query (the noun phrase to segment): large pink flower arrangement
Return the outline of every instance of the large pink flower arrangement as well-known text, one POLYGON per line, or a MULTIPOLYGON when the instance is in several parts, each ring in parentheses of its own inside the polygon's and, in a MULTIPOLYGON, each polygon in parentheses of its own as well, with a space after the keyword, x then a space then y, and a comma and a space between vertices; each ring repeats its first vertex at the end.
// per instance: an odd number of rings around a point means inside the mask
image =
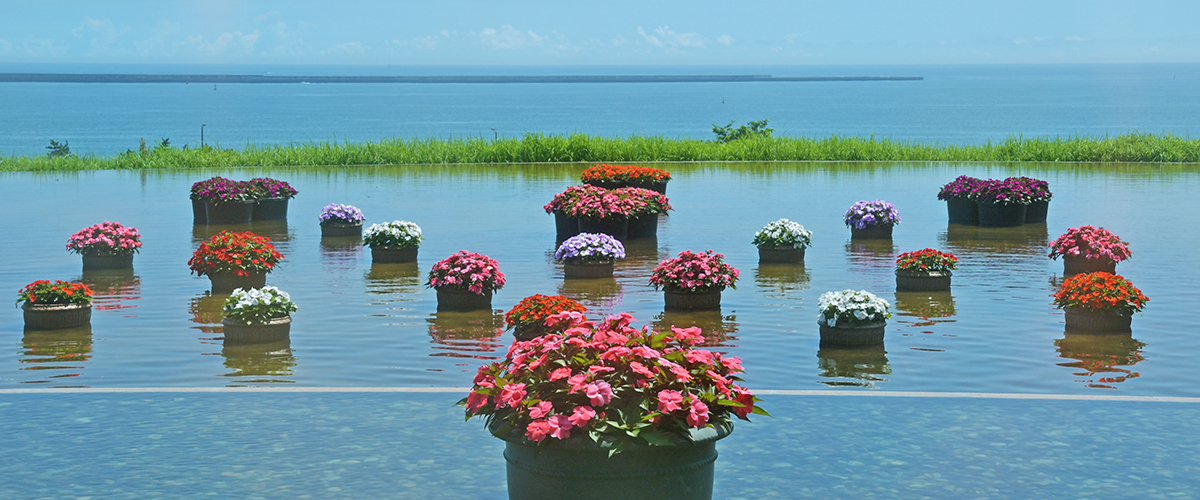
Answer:
POLYGON ((631 328, 632 315, 611 316, 598 324, 586 320, 581 312, 564 312, 547 317, 548 335, 513 344, 504 360, 480 367, 470 394, 458 404, 466 405, 466 417, 483 416, 494 435, 502 436, 520 432, 529 440, 543 444, 571 438, 593 441, 616 452, 633 443, 647 445, 666 444, 682 438, 690 429, 730 424, 734 416, 747 421, 750 413, 767 415, 749 390, 737 384, 742 369, 739 359, 693 347, 704 340, 698 327, 658 333, 631 328))
POLYGON ((86 253, 90 255, 128 255, 138 252, 141 246, 140 235, 136 228, 128 227, 116 222, 104 221, 106 222, 83 228, 69 237, 66 247, 69 251, 82 254, 86 253))
POLYGON ((462 289, 481 295, 488 290, 492 291, 501 289, 505 284, 505 276, 499 269, 497 261, 479 253, 468 252, 464 250, 456 253, 436 263, 431 269, 428 276, 427 287, 448 287, 462 289))
POLYGON ((1105 229, 1092 226, 1083 226, 1078 228, 1071 228, 1065 233, 1049 244, 1051 251, 1048 256, 1055 260, 1060 256, 1082 257, 1088 259, 1110 259, 1116 263, 1130 258, 1131 252, 1126 243, 1113 233, 1105 229))
POLYGON ((739 270, 723 262, 723 254, 714 254, 711 249, 703 253, 696 253, 689 251, 680 252, 676 258, 663 260, 655 268, 648 282, 657 289, 662 288, 675 291, 719 291, 727 288, 736 288, 735 283, 739 277, 739 270))

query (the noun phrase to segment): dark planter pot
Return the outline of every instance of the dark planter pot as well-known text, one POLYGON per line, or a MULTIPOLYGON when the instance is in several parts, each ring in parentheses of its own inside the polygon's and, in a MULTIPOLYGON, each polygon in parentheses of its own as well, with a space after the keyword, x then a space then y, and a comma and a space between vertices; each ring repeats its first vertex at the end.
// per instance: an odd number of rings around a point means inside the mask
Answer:
POLYGON ((697 292, 673 290, 664 290, 665 310, 709 310, 720 309, 721 291, 703 291, 697 292))
POLYGON ((556 210, 554 211, 556 234, 557 241, 561 242, 579 233, 579 219, 569 215, 564 212, 556 210))
POLYGON ((1036 201, 1029 205, 1026 212, 1025 223, 1045 223, 1047 219, 1049 200, 1036 201))
POLYGON ((363 222, 351 223, 325 221, 320 223, 322 233, 322 237, 361 237, 363 222))
POLYGON ((290 316, 269 319, 266 324, 248 324, 229 318, 223 318, 222 322, 224 334, 224 344, 250 344, 281 341, 289 338, 291 321, 290 316))
POLYGON ((981 201, 977 203, 979 212, 979 225, 982 227, 1009 227, 1024 225, 1028 206, 1020 203, 1000 204, 981 201))
POLYGON ((892 239, 894 225, 890 224, 884 224, 882 225, 868 226, 862 229, 851 227, 852 235, 852 240, 873 239, 892 239))
POLYGON ((896 291, 940 291, 949 290, 951 286, 952 271, 940 272, 908 271, 896 269, 895 273, 896 279, 896 291))
POLYGON ((473 293, 468 290, 448 287, 435 287, 437 295, 437 311, 460 311, 491 310, 492 290, 486 290, 482 295, 473 293))
POLYGON ((513 327, 514 338, 518 341, 526 341, 546 335, 546 325, 541 321, 526 325, 518 325, 513 327))
POLYGON ((1115 275, 1117 262, 1107 258, 1089 259, 1089 258, 1073 256, 1063 256, 1064 272, 1064 276, 1073 276, 1079 274, 1085 274, 1095 272, 1106 272, 1115 275))
POLYGON ((582 436, 574 436, 563 441, 550 437, 545 438, 554 441, 540 448, 519 434, 505 434, 496 436, 506 442, 504 456, 507 463, 508 497, 514 499, 569 498, 573 500, 668 500, 708 500, 712 498, 715 461, 717 457, 716 442, 733 432, 732 424, 718 424, 713 428, 690 429, 690 439, 680 437, 668 445, 646 446, 634 445, 611 457, 608 450, 582 436))
POLYGON ((946 200, 947 206, 949 223, 954 223, 968 225, 979 225, 979 216, 978 203, 965 197, 955 197, 946 200))
POLYGON ((91 323, 92 303, 80 304, 40 304, 25 302, 22 306, 25 329, 30 330, 53 330, 77 327, 91 323))
POLYGON ((127 255, 102 255, 87 253, 82 253, 83 270, 88 270, 115 269, 131 269, 133 266, 134 253, 132 251, 127 255))
POLYGON ((667 184, 668 181, 656 181, 654 182, 631 182, 627 183, 628 187, 634 187, 651 190, 665 195, 667 184))
POLYGON ((220 272, 207 275, 211 282, 211 291, 215 294, 225 294, 232 293, 234 289, 240 288, 244 289, 261 288, 265 286, 266 282, 266 274, 252 274, 248 276, 239 276, 229 272, 220 272))
POLYGON ((193 224, 207 224, 206 205, 205 201, 200 199, 191 199, 193 218, 193 224))
POLYGON ((1102 311, 1086 310, 1076 307, 1064 307, 1066 327, 1066 332, 1085 333, 1131 333, 1132 314, 1122 315, 1115 311, 1107 310, 1102 311))
POLYGON ((254 206, 254 201, 247 200, 239 202, 218 202, 206 201, 205 205, 207 224, 240 224, 249 223, 252 218, 254 206))
POLYGON ((657 238, 659 214, 649 214, 634 218, 628 220, 627 237, 630 239, 657 238))
POLYGON ((801 263, 804 259, 805 251, 804 247, 797 248, 790 246, 758 246, 759 259, 759 263, 801 263))
POLYGON ((614 262, 588 263, 564 261, 564 279, 585 279, 612 278, 614 273, 614 262))
POLYGON ((403 248, 399 247, 371 246, 372 263, 408 263, 417 261, 419 247, 403 248))
POLYGON ((259 200, 254 206, 252 220, 256 221, 269 220, 287 220, 288 205, 289 199, 282 197, 276 198, 267 198, 259 200))
POLYGON ((600 187, 606 189, 616 189, 630 186, 624 181, 617 181, 595 180, 589 181, 584 181, 585 184, 593 186, 600 187))
POLYGON ((604 233, 622 241, 628 239, 628 230, 629 220, 624 217, 610 217, 601 219, 579 218, 579 233, 604 233))
POLYGON ((820 340, 822 344, 841 345, 869 345, 883 343, 886 326, 886 321, 861 325, 839 325, 835 327, 820 324, 820 340))

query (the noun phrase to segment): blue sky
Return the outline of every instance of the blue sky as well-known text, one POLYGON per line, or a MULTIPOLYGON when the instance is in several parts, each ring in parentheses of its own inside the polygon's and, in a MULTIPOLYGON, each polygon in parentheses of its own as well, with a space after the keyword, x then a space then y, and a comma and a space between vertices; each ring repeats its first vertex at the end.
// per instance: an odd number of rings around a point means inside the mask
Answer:
POLYGON ((98 2, 91 0, 7 2, 0 9, 0 63, 155 63, 220 64, 507 65, 820 64, 1103 63, 1200 62, 1200 1, 1012 1, 990 2, 948 1, 906 2, 863 0, 715 2, 705 1, 505 2, 484 0, 313 2, 211 0, 98 2))

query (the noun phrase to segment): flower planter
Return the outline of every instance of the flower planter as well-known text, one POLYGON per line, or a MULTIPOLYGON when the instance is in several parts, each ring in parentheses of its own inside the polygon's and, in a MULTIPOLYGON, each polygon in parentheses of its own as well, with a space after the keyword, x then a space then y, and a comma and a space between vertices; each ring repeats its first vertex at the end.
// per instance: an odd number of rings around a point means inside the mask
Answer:
POLYGON ((579 233, 602 233, 607 234, 619 240, 624 240, 628 238, 628 231, 629 219, 624 217, 610 217, 601 219, 579 218, 579 233))
POLYGON ((124 255, 100 255, 86 252, 81 254, 84 270, 117 269, 129 269, 133 267, 134 252, 124 255))
POLYGON ((289 198, 278 197, 276 198, 265 198, 257 201, 253 209, 252 220, 256 221, 267 220, 286 220, 287 216, 289 198))
POLYGON ((460 311, 491 310, 492 290, 485 290, 482 295, 473 293, 465 289, 461 289, 449 287, 435 287, 437 295, 437 311, 460 311))
POLYGON ((373 263, 405 263, 416 262, 418 254, 419 247, 411 247, 407 248, 382 246, 371 246, 372 260, 373 263))
POLYGON ((206 205, 205 201, 200 199, 191 199, 193 218, 193 224, 207 224, 206 205))
POLYGON ((896 269, 895 273, 896 279, 896 291, 940 291, 949 290, 951 286, 952 271, 941 272, 917 271, 909 271, 896 269))
POLYGON ((1009 227, 1024 225, 1028 206, 1020 203, 1001 204, 978 201, 979 223, 980 227, 1009 227))
POLYGON ((665 310, 707 310, 720 309, 721 291, 698 291, 698 292, 675 290, 668 290, 664 289, 665 310))
POLYGON ((793 246, 758 246, 759 259, 759 263, 802 263, 805 255, 805 247, 797 248, 793 246))
POLYGON ((869 239, 892 239, 894 225, 890 224, 884 224, 882 225, 868 226, 862 229, 851 227, 852 239, 856 240, 869 239))
POLYGON ((633 187, 651 190, 665 195, 668 180, 666 181, 640 182, 635 181, 626 183, 628 187, 633 187))
POLYGON ((625 181, 603 180, 590 180, 588 181, 584 181, 584 184, 599 187, 606 189, 616 189, 630 186, 625 181))
POLYGON ((526 341, 546 335, 546 327, 544 323, 540 322, 535 322, 527 325, 518 325, 514 326, 513 331, 514 337, 516 341, 526 341))
POLYGON ((579 234, 579 223, 578 219, 569 215, 562 211, 556 210, 554 212, 556 232, 556 237, 559 242, 563 241, 575 235, 579 234))
POLYGON ((676 438, 671 444, 651 446, 633 445, 610 457, 609 450, 581 436, 549 443, 539 448, 519 434, 505 434, 497 436, 506 442, 504 455, 506 462, 508 494, 511 499, 569 498, 573 500, 646 499, 660 500, 669 499, 707 500, 712 498, 715 461, 717 457, 716 442, 732 433, 733 424, 716 424, 715 428, 690 429, 690 438, 676 438))
POLYGON ((291 321, 290 315, 282 317, 273 318, 264 324, 249 324, 227 317, 222 319, 224 334, 224 342, 228 344, 247 344, 273 342, 289 338, 291 321))
POLYGON ((234 289, 240 288, 244 289, 261 288, 266 285, 266 274, 251 274, 247 276, 241 276, 228 272, 217 272, 208 274, 211 284, 211 290, 213 294, 221 293, 225 294, 232 293, 234 289))
POLYGON ((614 262, 585 263, 581 262, 564 261, 564 279, 585 279, 608 278, 613 277, 614 269, 614 262))
POLYGON ((630 239, 653 238, 657 238, 659 214, 651 214, 633 218, 628 220, 627 237, 630 239))
POLYGON ((956 197, 947 199, 948 222, 953 223, 969 225, 979 225, 979 214, 978 203, 965 197, 956 197))
POLYGON ((1122 315, 1112 310, 1087 310, 1076 307, 1065 307, 1065 330, 1069 332, 1086 333, 1131 333, 1132 314, 1122 315))
POLYGON ((1095 272, 1105 272, 1115 274, 1117 262, 1107 258, 1100 258, 1092 259, 1076 256, 1071 256, 1063 255, 1064 272, 1064 276, 1070 276, 1095 272))
POLYGON ((886 321, 882 322, 872 323, 861 325, 839 325, 832 327, 820 323, 820 340, 822 344, 841 345, 867 345, 883 343, 886 326, 886 321))
POLYGON ((361 237, 363 222, 350 223, 340 222, 325 221, 320 223, 322 235, 322 237, 361 237))
POLYGON ((205 207, 207 224, 240 224, 249 223, 252 218, 254 206, 254 202, 250 200, 245 201, 221 202, 205 201, 205 207))
POLYGON ((22 306, 25 328, 31 330, 52 330, 76 327, 90 323, 92 308, 92 303, 80 304, 41 304, 25 302, 22 306))
POLYGON ((1044 200, 1040 201, 1036 201, 1027 206, 1025 219, 1025 223, 1045 223, 1047 218, 1049 200, 1044 200))

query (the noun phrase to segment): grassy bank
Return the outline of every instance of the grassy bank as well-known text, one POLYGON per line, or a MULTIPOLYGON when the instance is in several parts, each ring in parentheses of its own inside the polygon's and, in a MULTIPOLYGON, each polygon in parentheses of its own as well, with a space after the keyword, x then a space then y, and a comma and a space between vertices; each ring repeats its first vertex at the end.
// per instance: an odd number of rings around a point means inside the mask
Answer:
POLYGON ((1200 141, 1171 135, 1131 134, 1114 137, 1036 138, 1012 137, 1001 142, 978 145, 943 145, 869 138, 833 137, 814 139, 790 137, 753 137, 725 143, 701 140, 635 136, 627 138, 601 137, 577 134, 567 136, 528 134, 523 137, 492 140, 478 138, 458 139, 393 139, 376 142, 342 143, 321 142, 265 146, 250 145, 242 150, 213 148, 189 149, 162 147, 108 157, 85 156, 0 158, 0 171, 178 168, 257 166, 358 165, 487 163, 713 161, 961 161, 984 162, 1200 162, 1200 141))

